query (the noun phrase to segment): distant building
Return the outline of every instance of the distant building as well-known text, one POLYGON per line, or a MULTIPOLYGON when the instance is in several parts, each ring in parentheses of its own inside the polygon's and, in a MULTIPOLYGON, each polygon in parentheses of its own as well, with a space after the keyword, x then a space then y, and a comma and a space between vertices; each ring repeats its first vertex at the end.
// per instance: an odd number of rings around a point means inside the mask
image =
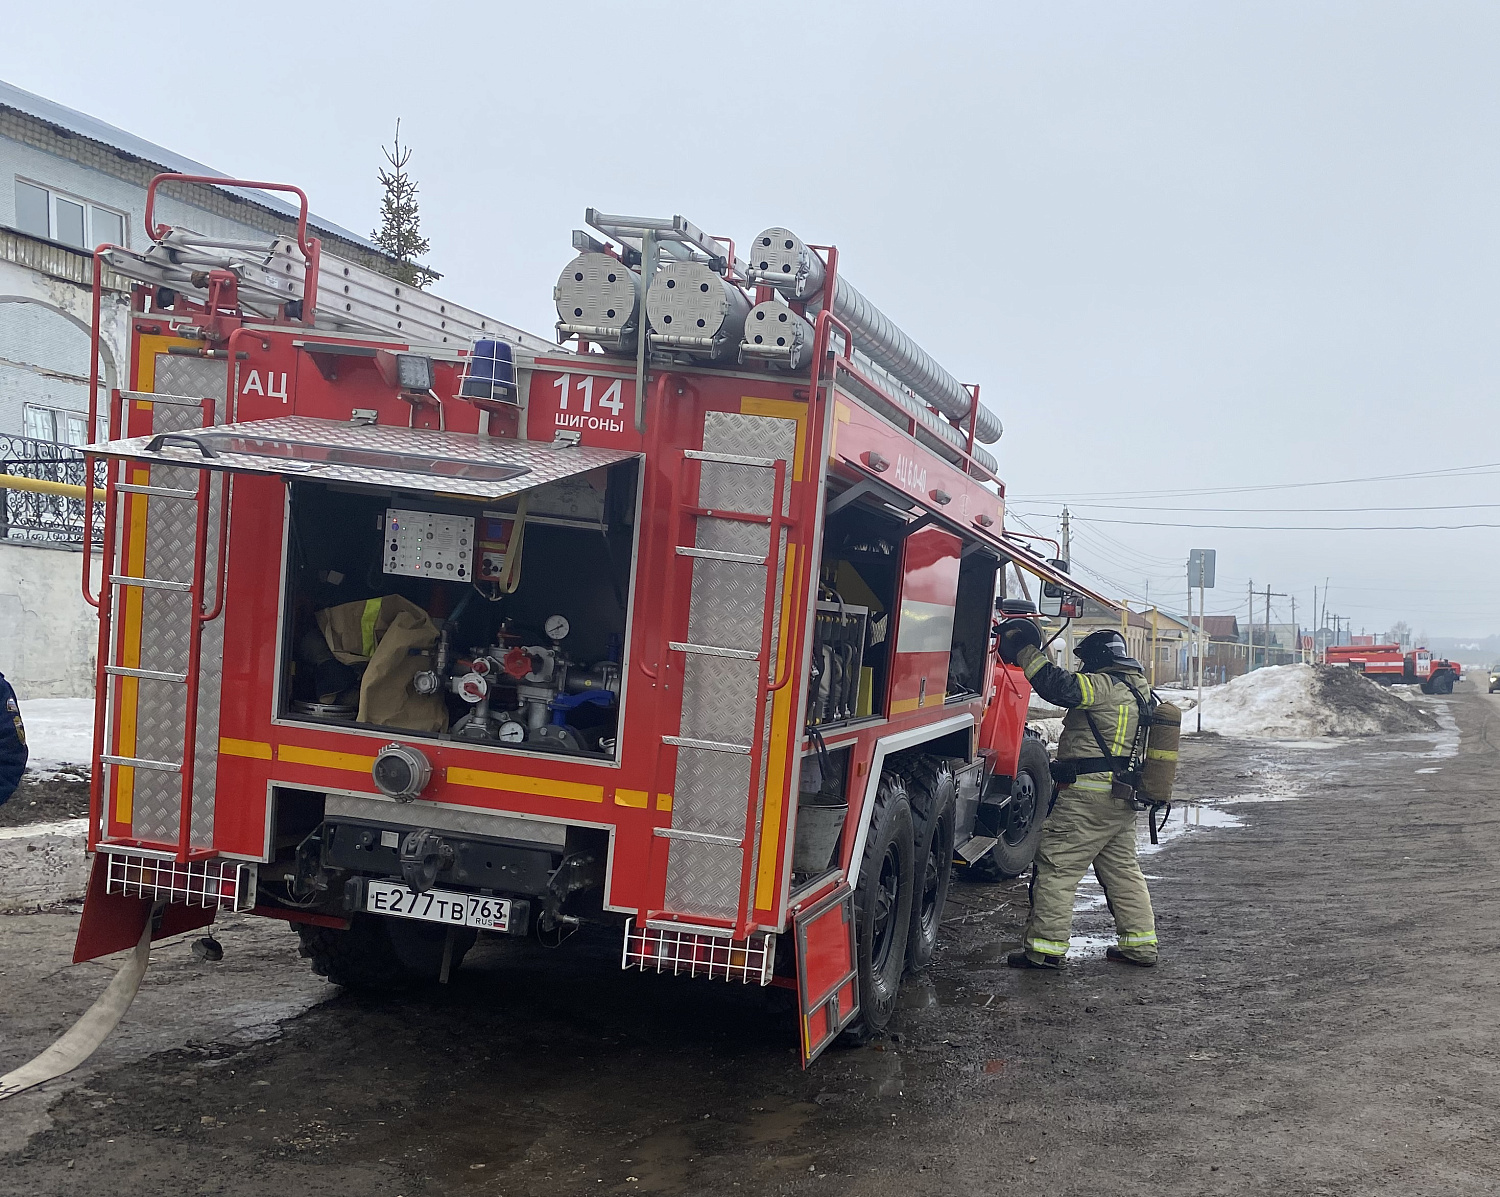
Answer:
MULTIPOLYGON (((1203 656, 1203 680, 1206 685, 1221 684, 1248 672, 1248 645, 1243 642, 1238 617, 1234 615, 1209 615, 1202 618, 1202 630, 1206 639, 1203 656)), ((1190 675, 1195 676, 1197 671, 1196 658, 1198 647, 1195 641, 1188 650, 1195 660, 1189 664, 1190 675)), ((1196 630, 1199 626, 1199 617, 1193 616, 1191 626, 1196 630)))
MULTIPOLYGON (((1186 621, 1160 610, 1130 611, 1122 625, 1122 615, 1085 599, 1080 614, 1068 625, 1066 638, 1060 637, 1057 643, 1060 652, 1066 644, 1073 644, 1095 631, 1103 629, 1120 630, 1125 637, 1129 653, 1146 666, 1154 684, 1169 685, 1184 679, 1188 668, 1188 645, 1192 638, 1192 628, 1186 621)), ((1049 635, 1062 625, 1053 620, 1049 626, 1049 635)), ((1078 662, 1059 659, 1066 667, 1075 668, 1078 662)))
MULTIPOLYGON (((0 460, 37 452, 8 438, 73 445, 88 443, 98 432, 87 428, 92 249, 105 241, 140 250, 145 245, 144 214, 147 184, 161 172, 225 177, 222 173, 93 118, 0 81, 0 439, 0 460)), ((294 230, 297 208, 268 193, 218 185, 174 184, 161 188, 155 219, 205 234, 265 242, 294 230)), ((125 360, 127 284, 106 271, 101 375, 107 386, 129 385, 117 376, 125 360)), ((311 221, 329 252, 380 270, 393 261, 368 239, 315 216, 311 221)))

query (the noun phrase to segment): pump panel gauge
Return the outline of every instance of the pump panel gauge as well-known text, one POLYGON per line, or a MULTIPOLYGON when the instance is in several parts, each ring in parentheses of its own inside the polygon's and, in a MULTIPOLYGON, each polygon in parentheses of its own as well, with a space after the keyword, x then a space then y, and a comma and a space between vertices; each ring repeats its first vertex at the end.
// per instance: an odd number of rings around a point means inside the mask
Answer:
POLYGON ((519 743, 524 742, 526 735, 525 727, 520 723, 513 721, 507 721, 500 725, 497 733, 498 739, 503 743, 519 743))
POLYGON ((549 639, 559 642, 568 636, 570 629, 570 622, 563 615, 553 615, 547 619, 544 625, 544 632, 549 639))

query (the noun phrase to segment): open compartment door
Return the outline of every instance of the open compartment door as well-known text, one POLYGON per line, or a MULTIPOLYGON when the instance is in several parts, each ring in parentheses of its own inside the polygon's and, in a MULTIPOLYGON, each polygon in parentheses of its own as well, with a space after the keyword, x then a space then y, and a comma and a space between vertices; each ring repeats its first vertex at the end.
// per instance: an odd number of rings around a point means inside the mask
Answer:
POLYGON ((571 443, 526 441, 370 424, 357 424, 304 416, 291 416, 112 441, 87 447, 92 454, 167 466, 254 473, 494 500, 639 455, 635 452, 588 447, 571 443))
POLYGON ((807 1068, 860 1012, 854 934, 853 891, 848 885, 842 885, 808 909, 794 915, 801 1046, 803 1067, 807 1068))

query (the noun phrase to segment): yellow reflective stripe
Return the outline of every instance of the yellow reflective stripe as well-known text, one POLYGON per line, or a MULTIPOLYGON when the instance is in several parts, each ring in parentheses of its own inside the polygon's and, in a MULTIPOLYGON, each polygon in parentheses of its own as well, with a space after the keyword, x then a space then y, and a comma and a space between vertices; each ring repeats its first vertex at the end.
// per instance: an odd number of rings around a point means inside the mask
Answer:
POLYGON ((1099 792, 1109 792, 1112 788, 1112 776, 1108 774, 1089 774, 1080 776, 1073 784, 1071 788, 1082 791, 1099 792))
POLYGON ((219 753, 225 755, 266 760, 272 759, 272 749, 269 743, 222 737, 219 742, 219 753))
POLYGON ((1028 680, 1032 679, 1047 663, 1047 657, 1043 654, 1037 651, 1037 655, 1028 663, 1023 668, 1024 674, 1028 680))
POLYGON ((1151 932, 1123 935, 1117 937, 1119 947, 1124 948, 1151 945, 1155 945, 1159 942, 1156 933, 1152 931, 1151 932))
POLYGON ((1024 946, 1029 950, 1034 951, 1040 954, 1056 956, 1065 956, 1070 944, 1063 941, 1052 941, 1033 937, 1026 940, 1024 946))
POLYGON ((1177 760, 1179 756, 1179 752, 1175 751, 1152 749, 1146 753, 1148 759, 1163 760, 1177 760))
POLYGON ((361 618, 362 655, 368 657, 373 656, 376 646, 375 631, 383 600, 379 598, 371 598, 366 601, 361 618))
POLYGON ((1123 756, 1125 752, 1126 733, 1128 726, 1128 705, 1123 703, 1119 707, 1117 713, 1117 725, 1115 737, 1112 746, 1111 756, 1123 756))
POLYGON ((1093 684, 1085 674, 1080 673, 1077 676, 1082 696, 1083 705, 1093 705, 1095 694, 1093 684))

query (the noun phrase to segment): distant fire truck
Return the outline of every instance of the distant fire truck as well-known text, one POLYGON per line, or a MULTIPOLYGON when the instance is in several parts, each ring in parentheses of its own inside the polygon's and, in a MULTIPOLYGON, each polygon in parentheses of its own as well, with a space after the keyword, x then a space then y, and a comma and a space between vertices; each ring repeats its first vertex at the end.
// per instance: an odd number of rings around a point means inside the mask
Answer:
POLYGON ((1325 661, 1329 664, 1347 665, 1358 670, 1375 682, 1386 685, 1417 684, 1427 694, 1448 694, 1461 677, 1462 667, 1460 663, 1436 657, 1424 646, 1406 651, 1400 644, 1366 644, 1362 645, 1330 645, 1325 650, 1325 661))
POLYGON ((302 219, 296 235, 258 247, 153 224, 144 252, 102 247, 95 262, 135 280, 126 384, 108 402, 109 439, 87 451, 107 464, 102 578, 85 567, 84 593, 99 609, 98 692, 89 846, 95 855, 75 956, 84 960, 134 944, 154 911, 159 937, 205 925, 223 908, 289 921, 318 971, 348 986, 447 976, 481 932, 560 940, 584 924, 615 924, 625 966, 795 989, 806 1063, 841 1033, 877 1033, 891 1017, 902 976, 931 958, 955 856, 982 876, 1016 875, 1030 865, 1051 791, 1046 750, 1024 730, 1029 686, 992 653, 992 624, 1009 566, 1046 581, 1052 609, 1084 587, 1003 529, 1003 489, 980 442, 999 438, 999 421, 839 274, 837 251, 770 228, 748 253, 685 222, 589 214, 557 286, 558 343, 540 339, 323 253, 302 219))

